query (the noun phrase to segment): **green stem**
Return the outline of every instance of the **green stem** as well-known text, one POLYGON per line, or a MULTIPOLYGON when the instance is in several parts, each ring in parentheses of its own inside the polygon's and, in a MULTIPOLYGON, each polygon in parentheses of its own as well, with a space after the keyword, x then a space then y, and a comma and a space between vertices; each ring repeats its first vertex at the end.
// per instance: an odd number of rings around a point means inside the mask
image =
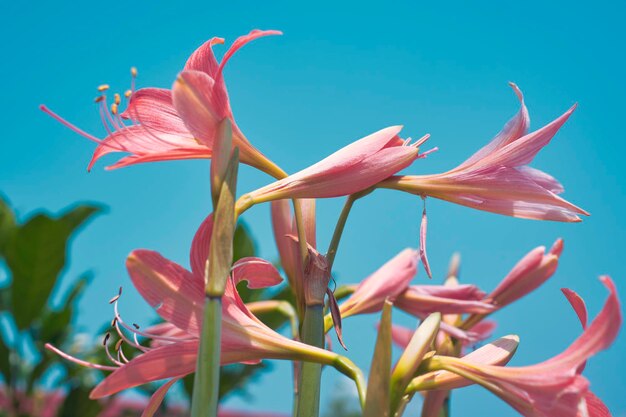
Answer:
POLYGON ((341 212, 334 230, 332 238, 327 251, 326 258, 329 266, 329 270, 332 270, 332 266, 337 252, 340 240, 342 235, 350 212, 356 198, 352 195, 348 196, 344 205, 341 212))
MULTIPOLYGON (((318 417, 320 404, 320 381, 322 368, 321 364, 309 362, 303 362, 301 368, 299 388, 299 394, 296 417, 318 417)), ((318 347, 323 348, 324 333, 323 314, 323 305, 312 305, 306 307, 302 329, 302 341, 307 344, 318 347)))
POLYGON ((219 394, 219 381, 220 365, 222 308, 221 297, 206 297, 205 304, 202 331, 200 337, 200 345, 197 360, 196 371, 192 396, 191 417, 216 417, 217 413, 219 394))
POLYGON ((300 253, 302 261, 303 268, 305 268, 307 264, 308 256, 308 252, 307 239, 305 230, 301 204, 299 199, 293 199, 294 216, 296 224, 300 253))

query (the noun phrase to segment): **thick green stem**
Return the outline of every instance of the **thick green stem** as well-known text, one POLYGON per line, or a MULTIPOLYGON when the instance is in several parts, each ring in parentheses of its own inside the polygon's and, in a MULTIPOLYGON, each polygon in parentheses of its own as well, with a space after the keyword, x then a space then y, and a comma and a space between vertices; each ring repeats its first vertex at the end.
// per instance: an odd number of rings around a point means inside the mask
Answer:
POLYGON ((302 210, 302 206, 299 200, 293 198, 294 215, 296 226, 301 259, 303 267, 305 267, 307 263, 308 257, 308 252, 307 239, 305 230, 303 217, 302 210))
POLYGON ((213 417, 217 416, 219 384, 221 341, 221 326, 222 310, 221 297, 207 297, 205 303, 202 331, 200 337, 200 345, 197 360, 196 371, 192 396, 191 417, 213 417))
MULTIPOLYGON (((303 362, 300 375, 299 394, 296 417, 319 417, 320 392, 321 364, 309 362, 303 362)), ((323 305, 312 305, 306 307, 302 330, 302 341, 307 344, 321 348, 323 347, 324 333, 323 305)))

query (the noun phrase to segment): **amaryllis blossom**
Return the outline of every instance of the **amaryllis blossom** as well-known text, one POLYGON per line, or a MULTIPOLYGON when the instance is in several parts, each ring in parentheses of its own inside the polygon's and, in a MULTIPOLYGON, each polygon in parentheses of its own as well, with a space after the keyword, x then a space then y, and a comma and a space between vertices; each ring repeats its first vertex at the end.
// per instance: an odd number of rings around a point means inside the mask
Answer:
POLYGON ((386 299, 393 300, 407 288, 410 282, 415 277, 418 261, 418 255, 417 251, 407 248, 386 263, 359 284, 353 294, 339 306, 342 317, 347 317, 359 314, 366 314, 381 311, 386 299))
POLYGON ((274 176, 283 177, 284 173, 253 146, 235 123, 224 81, 223 70, 225 65, 240 48, 249 42, 260 37, 278 34, 282 32, 254 30, 247 35, 238 38, 226 52, 221 62, 217 62, 212 49, 214 45, 224 43, 222 38, 212 38, 197 49, 188 59, 172 91, 160 88, 146 88, 134 91, 134 77, 137 71, 133 71, 133 88, 124 95, 129 99, 127 109, 120 115, 121 96, 115 93, 113 104, 109 107, 104 91, 108 86, 101 86, 103 94, 97 98, 101 119, 107 135, 103 140, 76 127, 42 105, 41 109, 79 134, 97 143, 97 147, 89 166, 89 170, 100 157, 113 152, 122 152, 130 154, 108 168, 112 169, 143 162, 188 159, 211 158, 217 125, 226 117, 232 122, 233 144, 239 148, 241 162, 251 165, 274 176))
MULTIPOLYGON (((493 305, 494 311, 500 309, 525 296, 536 289, 549 279, 555 272, 558 266, 559 258, 563 250, 563 240, 558 238, 548 252, 544 246, 537 247, 524 256, 512 269, 493 291, 483 299, 484 302, 493 305)), ((467 329, 471 328, 483 318, 489 312, 483 313, 477 312, 466 320, 463 327, 467 329)))
POLYGON ((520 260, 500 283, 487 297, 490 302, 501 308, 519 299, 538 288, 553 275, 557 268, 559 259, 563 249, 563 240, 558 238, 548 252, 544 246, 537 247, 520 260))
POLYGON ((426 154, 418 155, 419 148, 428 138, 428 134, 411 145, 409 140, 403 140, 398 136, 403 126, 393 126, 381 130, 354 142, 337 151, 331 155, 309 167, 248 194, 248 203, 258 203, 288 198, 322 198, 343 196, 361 191, 370 187, 410 165, 414 160, 426 154))
MULTIPOLYGON (((195 371, 205 295, 204 266, 209 250, 213 216, 209 216, 200 227, 192 243, 191 260, 192 272, 152 251, 140 250, 133 251, 127 261, 127 269, 137 290, 165 321, 181 330, 178 334, 162 327, 154 334, 142 331, 125 323, 117 311, 118 297, 113 300, 115 304, 115 317, 113 325, 123 341, 139 350, 140 354, 128 361, 117 345, 118 359, 106 351, 115 366, 90 364, 65 354, 52 346, 48 347, 65 357, 81 364, 103 370, 113 370, 91 393, 91 398, 100 398, 130 388, 153 381, 171 378, 153 397, 149 405, 154 408, 160 403, 169 387, 178 379, 195 371), (159 341, 150 347, 139 344, 136 335, 159 341)), ((265 358, 313 361, 332 365, 339 358, 337 354, 288 339, 266 326, 248 310, 237 293, 236 285, 239 280, 247 280, 249 288, 262 288, 279 283, 282 279, 274 267, 266 261, 256 258, 243 258, 235 264, 222 299, 223 307, 222 313, 221 364, 238 362, 253 363, 265 358)))
POLYGON ((416 176, 395 176, 381 183, 380 187, 398 189, 424 197, 429 196, 477 209, 520 218, 573 222, 580 221, 579 215, 588 215, 587 212, 558 196, 564 189, 558 181, 544 172, 528 166, 540 150, 548 144, 575 109, 575 105, 562 115, 542 128, 528 134, 529 119, 522 94, 515 84, 511 84, 521 103, 521 109, 492 141, 456 168, 441 174, 416 176))
POLYGON ((485 293, 474 285, 465 284, 452 287, 439 285, 416 285, 410 286, 401 294, 395 300, 393 305, 409 313, 418 317, 424 316, 434 312, 439 312, 446 314, 485 313, 491 312, 494 308, 491 304, 483 301, 485 293))
MULTIPOLYGON (((593 321, 573 343, 562 353, 544 362, 535 365, 520 367, 508 367, 484 365, 462 359, 447 357, 432 358, 431 368, 448 370, 466 379, 465 383, 458 379, 459 384, 467 384, 471 381, 479 384, 493 392, 522 414, 529 417, 573 417, 587 413, 586 402, 589 392, 589 383, 579 372, 580 366, 597 353, 609 347, 617 336, 622 320, 619 301, 615 287, 611 279, 605 276, 600 279, 609 290, 610 294, 601 311, 593 321)), ((431 377, 431 382, 424 382, 431 387, 421 386, 415 389, 441 389, 439 385, 433 385, 431 377)), ((448 389, 458 387, 462 385, 444 387, 448 389)))

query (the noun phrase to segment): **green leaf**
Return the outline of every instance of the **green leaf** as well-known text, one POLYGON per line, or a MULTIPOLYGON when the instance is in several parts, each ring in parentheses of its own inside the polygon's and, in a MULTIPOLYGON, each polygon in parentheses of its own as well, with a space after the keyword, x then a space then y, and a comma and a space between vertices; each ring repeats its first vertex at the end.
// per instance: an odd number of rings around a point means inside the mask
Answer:
POLYGON ((389 416, 391 364, 391 317, 392 303, 385 301, 380 324, 369 376, 363 417, 384 417, 389 416))
POLYGON ((15 215, 11 208, 2 196, 0 196, 0 257, 2 257, 5 248, 8 243, 11 239, 14 232, 16 228, 16 224, 15 215))
POLYGON ((89 399, 89 389, 81 386, 75 386, 70 390, 63 403, 60 410, 57 414, 58 417, 95 417, 99 415, 103 408, 103 405, 98 401, 89 399))
POLYGON ((256 245, 248 226, 243 220, 239 220, 234 234, 233 245, 233 262, 235 262, 242 258, 256 256, 257 251, 256 249, 256 245))
POLYGON ((12 274, 11 308, 18 328, 23 329, 29 326, 45 307, 59 275, 65 266, 67 243, 74 231, 101 208, 93 206, 78 206, 65 213, 59 218, 53 218, 46 214, 37 214, 16 230, 10 244, 5 249, 5 255, 6 263, 12 274))
POLYGON ((12 377, 12 370, 10 358, 11 356, 11 349, 5 344, 1 331, 0 333, 0 374, 3 376, 5 383, 10 382, 12 377))

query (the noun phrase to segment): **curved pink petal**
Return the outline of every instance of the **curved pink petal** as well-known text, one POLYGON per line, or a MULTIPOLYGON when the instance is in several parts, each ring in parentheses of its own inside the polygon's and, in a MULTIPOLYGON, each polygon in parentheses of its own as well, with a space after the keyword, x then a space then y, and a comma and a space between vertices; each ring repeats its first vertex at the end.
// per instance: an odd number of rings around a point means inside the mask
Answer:
POLYGON ((190 252, 190 260, 191 270, 198 280, 204 283, 205 270, 206 264, 209 254, 213 224, 213 213, 211 213, 203 220, 196 232, 193 239, 190 252))
POLYGON ((194 372, 198 347, 198 340, 193 340, 163 346, 144 353, 118 369, 112 373, 96 386, 90 395, 91 400, 111 395, 126 389, 138 386, 150 382, 168 378, 178 378, 194 372))
POLYGON ((457 169, 462 169, 479 161, 488 156, 497 150, 513 142, 526 134, 530 124, 528 112, 524 102, 523 95, 519 88, 514 83, 510 83, 521 104, 520 110, 513 118, 506 123, 504 127, 489 144, 486 145, 460 165, 457 169))
POLYGON ((555 194, 559 194, 564 192, 564 188, 562 184, 552 176, 540 170, 539 170, 526 165, 515 168, 543 188, 555 194))
POLYGON ((221 61, 218 71, 221 71, 230 58, 242 47, 248 43, 256 39, 267 36, 274 35, 282 35, 282 31, 272 30, 262 30, 254 29, 249 34, 242 36, 238 37, 235 41, 227 51, 221 61))
POLYGON ((482 300, 487 294, 474 284, 459 284, 454 286, 442 285, 413 285, 409 287, 412 291, 419 294, 428 296, 453 299, 457 300, 476 301, 482 300))
MULTIPOLYGON (((588 417, 612 417, 611 413, 605 404, 594 394, 590 391, 588 391, 585 396, 585 404, 588 417)), ((584 417, 581 414, 580 417, 584 417)))
POLYGON ((197 336, 201 327, 204 302, 204 286, 202 281, 193 278, 193 274, 175 263, 163 257, 157 252, 145 250, 136 250, 131 253, 127 260, 126 265, 133 284, 142 296, 156 311, 163 319, 175 325, 181 329, 197 336))
POLYGON ((210 159, 212 156, 212 152, 208 148, 202 147, 192 148, 187 149, 183 148, 166 150, 161 152, 157 152, 141 155, 133 155, 122 158, 114 164, 106 167, 107 170, 112 170, 136 164, 150 162, 158 162, 178 160, 197 159, 210 159))
POLYGON ((184 122, 188 130, 207 147, 212 148, 217 132, 218 124, 225 118, 229 116, 229 110, 228 97, 224 89, 218 86, 213 78, 203 72, 186 70, 180 73, 172 89, 172 95, 174 107, 184 122))
POLYGON ((562 288, 561 290, 573 308, 579 319, 584 330, 586 328, 588 320, 588 314, 586 306, 584 301, 581 296, 574 291, 570 289, 566 288, 562 288))
POLYGON ((340 309, 342 317, 347 317, 352 315, 372 313, 381 310, 386 298, 393 300, 407 288, 417 271, 418 255, 417 251, 410 249, 405 249, 386 263, 366 279, 361 282, 354 292, 346 301, 341 304, 340 309))
POLYGON ((198 48, 190 55, 184 67, 184 70, 191 70, 204 72, 213 78, 215 78, 219 66, 212 49, 214 45, 220 44, 224 44, 224 38, 213 37, 198 48))
POLYGON ((171 386, 177 382, 181 378, 174 378, 159 387, 152 395, 150 399, 146 405, 140 417, 153 417, 158 410, 171 386))
POLYGON ((376 132, 341 149, 319 162, 292 175, 260 189, 250 194, 253 199, 258 202, 270 201, 285 198, 321 198, 342 196, 363 190, 379 182, 411 164, 418 157, 418 151, 416 147, 406 145, 397 135, 401 131, 402 126, 394 126, 376 132))
POLYGON ((422 316, 434 312, 439 312, 443 314, 454 314, 477 313, 481 314, 488 313, 494 310, 494 306, 485 302, 473 300, 467 300, 434 296, 420 292, 418 287, 410 287, 397 297, 394 303, 395 306, 410 314, 417 316, 422 316))
POLYGON ((268 261, 255 257, 248 257, 238 260, 233 266, 233 278, 236 283, 243 281, 247 281, 248 288, 254 289, 270 287, 282 283, 282 278, 274 265, 268 261))
POLYGON ((158 88, 143 88, 133 93, 127 108, 121 115, 123 118, 130 119, 139 123, 145 127, 148 132, 159 132, 173 134, 179 134, 189 139, 193 139, 192 135, 187 128, 174 107, 172 99, 172 94, 170 90, 158 88))

